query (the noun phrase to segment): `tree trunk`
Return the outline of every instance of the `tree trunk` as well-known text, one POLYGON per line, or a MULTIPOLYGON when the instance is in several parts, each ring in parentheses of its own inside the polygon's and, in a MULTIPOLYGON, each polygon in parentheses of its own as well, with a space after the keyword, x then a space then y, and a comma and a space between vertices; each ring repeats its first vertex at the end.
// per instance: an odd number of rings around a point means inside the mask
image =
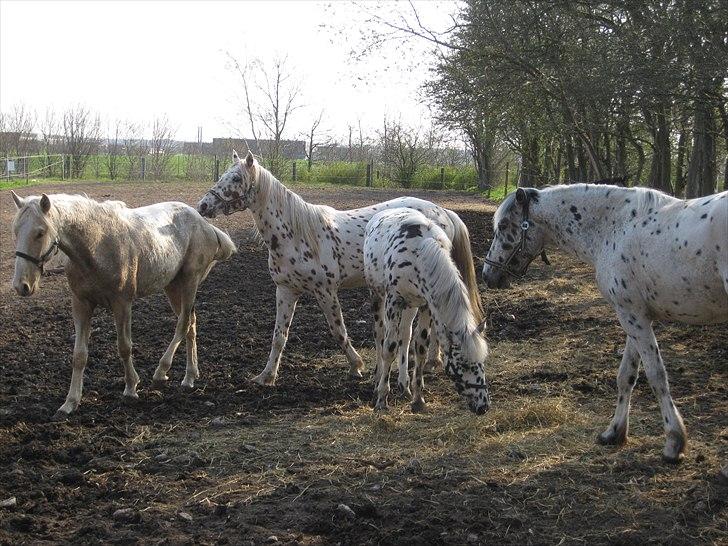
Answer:
POLYGON ((577 181, 578 175, 576 164, 575 153, 572 138, 571 136, 567 136, 565 140, 566 144, 565 146, 566 150, 567 170, 567 178, 566 183, 572 183, 577 181))
POLYGON ((676 167, 674 191, 676 197, 680 197, 684 194, 685 188, 685 180, 684 173, 686 145, 687 136, 685 128, 683 126, 680 131, 678 139, 676 167))
POLYGON ((670 130, 667 109, 663 103, 657 107, 652 124, 653 142, 653 151, 649 177, 648 182, 648 186, 668 193, 672 193, 671 179, 671 155, 670 130))
POLYGON ((716 174, 716 157, 714 133, 715 118, 712 106, 703 93, 694 104, 693 143, 691 157, 687 175, 686 192, 686 198, 694 198, 714 193, 716 174))

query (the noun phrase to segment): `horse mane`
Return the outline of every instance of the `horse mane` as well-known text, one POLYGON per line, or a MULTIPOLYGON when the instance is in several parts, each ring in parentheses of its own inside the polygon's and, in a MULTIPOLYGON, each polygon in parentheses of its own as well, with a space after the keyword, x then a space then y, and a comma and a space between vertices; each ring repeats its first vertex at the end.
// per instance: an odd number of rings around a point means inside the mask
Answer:
MULTIPOLYGON (((635 209, 640 215, 647 212, 651 208, 656 209, 676 201, 676 198, 656 189, 639 186, 628 187, 615 185, 576 183, 550 186, 538 191, 547 193, 560 190, 571 189, 575 191, 589 189, 593 191, 593 195, 606 197, 610 195, 614 197, 630 196, 631 208, 635 209)), ((514 205, 516 192, 511 192, 503 201, 496 211, 493 218, 493 226, 497 226, 501 219, 510 212, 514 205)))
MULTIPOLYGON (((61 214, 66 220, 75 218, 81 215, 86 215, 92 218, 96 218, 98 213, 109 212, 113 214, 117 214, 118 210, 124 208, 128 208, 127 204, 121 201, 114 200, 99 202, 85 195, 75 194, 48 194, 52 206, 50 212, 52 216, 61 214)), ((33 210, 42 215, 40 208, 40 196, 28 196, 24 207, 18 211, 13 221, 13 229, 22 216, 29 210, 33 210)))
POLYGON ((280 208, 282 213, 291 223, 291 229, 296 237, 300 236, 309 247, 314 255, 318 257, 319 249, 319 239, 316 234, 321 233, 331 225, 331 217, 328 211, 328 207, 309 203, 278 180, 269 171, 258 164, 259 201, 263 203, 269 202, 280 208))
POLYGON ((452 332, 456 334, 465 354, 472 359, 483 363, 487 355, 487 345, 482 336, 477 333, 477 324, 468 291, 450 255, 451 251, 451 243, 444 233, 437 239, 427 237, 420 243, 419 254, 423 269, 428 275, 428 283, 430 290, 427 299, 432 313, 439 315, 439 319, 452 332))

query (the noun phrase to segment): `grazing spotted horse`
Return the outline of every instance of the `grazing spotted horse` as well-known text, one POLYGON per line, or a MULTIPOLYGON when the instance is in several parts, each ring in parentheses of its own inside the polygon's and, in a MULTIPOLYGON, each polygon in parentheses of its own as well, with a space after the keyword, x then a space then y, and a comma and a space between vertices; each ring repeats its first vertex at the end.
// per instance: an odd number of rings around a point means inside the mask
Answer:
POLYGON ((411 209, 400 208, 386 210, 376 213, 367 224, 364 245, 364 266, 366 282, 371 291, 375 316, 375 330, 377 361, 375 377, 375 409, 386 410, 390 368, 396 350, 399 354, 400 365, 406 370, 413 323, 416 315, 418 319, 415 338, 415 365, 412 374, 413 396, 412 411, 422 411, 425 407, 422 391, 424 386, 423 371, 427 340, 431 334, 430 323, 434 326, 434 334, 444 351, 446 372, 454 380, 457 391, 467 399, 470 410, 479 415, 485 413, 491 404, 484 373, 487 345, 482 335, 484 323, 479 324, 466 288, 451 257, 451 243, 444 231, 421 213, 411 209))
POLYGON ((77 409, 81 401, 84 369, 87 363, 92 314, 98 305, 112 310, 116 325, 118 352, 124 366, 125 380, 124 396, 136 400, 139 377, 132 362, 131 319, 132 301, 164 290, 178 319, 173 339, 162 357, 154 374, 155 382, 165 381, 179 343, 186 340, 187 366, 182 385, 191 389, 199 376, 196 343, 196 320, 194 304, 198 287, 217 261, 228 259, 237 249, 228 236, 204 220, 193 208, 179 202, 161 203, 139 208, 129 208, 121 201, 98 202, 86 197, 60 194, 22 198, 12 193, 17 210, 12 231, 17 242, 13 286, 20 296, 30 296, 35 292, 45 263, 59 250, 68 258, 65 269, 70 289, 75 335, 71 382, 66 400, 56 413, 55 419, 63 419, 77 409))
POLYGON ((483 278, 490 287, 506 286, 510 277, 522 277, 533 258, 546 246, 558 246, 595 267, 597 284, 602 294, 615 309, 620 323, 628 336, 617 378, 618 392, 616 411, 607 429, 597 437, 600 443, 621 445, 627 440, 630 397, 637 378, 641 358, 649 383, 658 399, 667 438, 662 457, 669 462, 677 462, 683 455, 687 441, 686 428, 670 394, 667 376, 652 326, 654 319, 695 324, 710 324, 728 321, 728 192, 686 201, 650 189, 579 184, 552 187, 541 190, 520 188, 502 203, 494 217, 495 236, 483 266, 483 278))
MULTIPOLYGON (((408 197, 394 199, 377 205, 345 211, 308 203, 287 188, 257 162, 249 152, 243 161, 233 151, 233 164, 199 202, 197 208, 201 215, 212 218, 221 212, 227 214, 246 209, 250 210, 258 230, 269 250, 269 271, 276 286, 276 320, 267 367, 253 380, 262 385, 274 385, 297 301, 303 292, 312 294, 324 313, 332 333, 349 360, 351 375, 360 377, 364 363, 348 339, 337 294, 339 288, 364 286, 363 246, 366 223, 378 211, 391 208, 407 207, 419 210, 443 229, 452 242, 453 258, 466 284, 474 309, 481 309, 467 227, 455 213, 424 200, 408 197)), ((400 370, 400 391, 409 392, 407 372, 400 370)))

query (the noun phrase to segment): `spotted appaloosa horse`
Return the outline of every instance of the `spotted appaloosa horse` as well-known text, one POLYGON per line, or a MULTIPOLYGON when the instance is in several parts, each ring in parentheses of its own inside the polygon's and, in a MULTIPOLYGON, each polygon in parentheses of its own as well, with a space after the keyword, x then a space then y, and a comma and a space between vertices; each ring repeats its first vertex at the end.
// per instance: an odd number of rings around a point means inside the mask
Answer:
POLYGON ((217 261, 227 259, 237 250, 228 236, 204 220, 194 209, 183 203, 162 203, 140 208, 129 208, 121 201, 97 202, 86 197, 58 194, 22 198, 12 193, 18 211, 13 223, 13 233, 17 243, 13 286, 20 296, 31 296, 37 288, 44 265, 56 251, 61 250, 68 257, 65 269, 71 291, 75 338, 71 383, 66 400, 56 413, 56 419, 63 418, 77 409, 81 401, 84 368, 87 363, 92 313, 98 305, 112 310, 116 325, 118 350, 125 372, 125 397, 136 399, 139 377, 132 363, 131 312, 132 300, 164 290, 178 319, 175 333, 154 374, 154 381, 165 381, 178 345, 186 338, 187 366, 182 385, 191 388, 199 376, 196 343, 196 320, 194 306, 197 289, 217 261))
POLYGON ((390 368, 396 350, 399 354, 400 368, 407 370, 408 349, 412 335, 413 320, 420 309, 415 338, 415 366, 412 374, 413 396, 412 411, 423 411, 425 404, 422 394, 424 359, 431 321, 437 338, 445 354, 445 370, 454 381, 458 392, 465 396, 471 411, 481 415, 489 408, 490 400, 484 373, 487 345, 473 308, 467 288, 450 256, 452 243, 443 230, 420 212, 405 208, 383 210, 375 214, 367 224, 364 245, 364 269, 366 281, 371 291, 375 316, 375 330, 377 361, 375 377, 375 409, 386 410, 390 368))
POLYGON ((628 336, 617 379, 618 395, 616 410, 609 427, 597 437, 600 443, 622 445, 627 439, 630 398, 642 359, 648 381, 658 399, 667 438, 663 456, 666 461, 677 462, 683 455, 687 440, 686 429, 670 395, 666 371, 652 327, 654 319, 695 324, 708 324, 728 321, 728 192, 686 201, 649 189, 579 184, 553 187, 542 190, 520 188, 502 203, 494 217, 495 235, 483 269, 483 278, 491 288, 507 285, 509 277, 523 275, 531 261, 547 246, 558 246, 595 267, 597 284, 602 294, 615 308, 619 322, 628 336))
MULTIPOLYGON (((453 257, 466 283, 474 308, 479 308, 479 296, 467 228, 456 214, 430 202, 410 197, 399 198, 373 206, 345 211, 308 203, 281 183, 248 153, 244 162, 233 152, 233 164, 196 206, 203 216, 214 217, 220 212, 227 214, 240 210, 250 209, 259 233, 269 249, 269 271, 276 286, 276 322, 267 367, 253 380, 264 385, 273 385, 276 379, 281 355, 285 345, 298 298, 304 291, 313 295, 324 313, 331 331, 348 358, 352 375, 360 376, 363 365, 362 359, 352 346, 347 335, 337 294, 339 289, 364 285, 362 248, 366 223, 379 210, 404 206, 419 210, 442 227, 452 241, 453 257)), ((408 380, 405 373, 402 387, 406 392, 408 380)))

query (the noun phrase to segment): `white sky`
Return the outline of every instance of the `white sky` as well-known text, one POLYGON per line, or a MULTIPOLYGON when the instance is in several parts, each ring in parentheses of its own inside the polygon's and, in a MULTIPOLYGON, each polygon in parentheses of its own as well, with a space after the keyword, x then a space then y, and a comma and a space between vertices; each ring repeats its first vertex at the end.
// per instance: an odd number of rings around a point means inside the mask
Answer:
MULTIPOLYGON (((19 102, 41 114, 50 106, 57 111, 81 102, 100 114, 104 121, 118 119, 150 124, 154 117, 166 114, 177 129, 176 139, 195 140, 198 126, 203 126, 203 139, 209 141, 213 136, 250 135, 237 101, 240 79, 227 67, 226 50, 241 60, 258 57, 266 63, 276 56, 288 56, 288 64, 301 79, 303 108, 294 114, 286 138, 297 138, 322 108, 325 112, 323 125, 333 137, 343 140, 349 124, 356 125, 359 119, 368 134, 378 128, 384 115, 401 118, 406 123, 418 123, 428 115, 418 90, 426 77, 431 47, 424 42, 398 48, 387 47, 356 63, 348 56, 360 33, 368 28, 362 8, 343 2, 196 2, 94 1, 88 2, 0 0, 0 111, 6 112, 19 102)), ((432 25, 445 27, 456 7, 452 2, 417 2, 419 14, 432 25)), ((367 10, 409 9, 408 4, 365 4, 367 10)))

